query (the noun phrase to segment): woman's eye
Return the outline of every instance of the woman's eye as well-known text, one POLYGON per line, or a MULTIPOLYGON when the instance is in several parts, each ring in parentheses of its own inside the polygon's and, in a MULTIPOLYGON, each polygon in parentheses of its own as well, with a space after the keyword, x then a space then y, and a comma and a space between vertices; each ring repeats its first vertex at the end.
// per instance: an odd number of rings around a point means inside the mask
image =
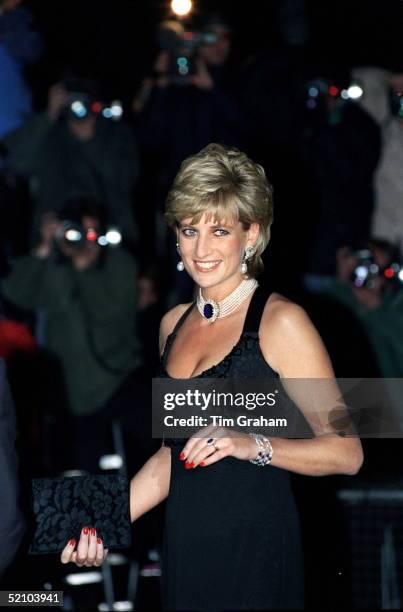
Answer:
POLYGON ((182 228, 181 232, 182 232, 183 235, 190 237, 190 236, 194 236, 196 232, 195 231, 194 229, 190 228, 182 228))
POLYGON ((221 236, 228 235, 230 233, 225 229, 221 228, 217 228, 214 233, 219 236, 221 236))

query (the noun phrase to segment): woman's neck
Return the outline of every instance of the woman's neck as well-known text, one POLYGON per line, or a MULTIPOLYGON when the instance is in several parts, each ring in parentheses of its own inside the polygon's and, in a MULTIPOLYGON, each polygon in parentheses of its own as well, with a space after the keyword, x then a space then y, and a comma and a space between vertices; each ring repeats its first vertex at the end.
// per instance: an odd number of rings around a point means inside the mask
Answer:
POLYGON ((224 282, 207 288, 201 288, 202 297, 206 300, 213 300, 217 302, 221 301, 230 295, 240 284, 245 278, 242 274, 234 278, 228 279, 224 282))

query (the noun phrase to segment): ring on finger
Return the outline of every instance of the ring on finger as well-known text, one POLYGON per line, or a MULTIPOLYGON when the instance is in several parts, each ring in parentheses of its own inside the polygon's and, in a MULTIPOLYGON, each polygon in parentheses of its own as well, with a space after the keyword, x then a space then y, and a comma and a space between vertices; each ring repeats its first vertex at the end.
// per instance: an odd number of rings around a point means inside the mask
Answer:
POLYGON ((213 453, 214 452, 218 452, 216 451, 220 450, 218 446, 216 444, 214 440, 213 441, 210 446, 212 446, 214 449, 213 453))
POLYGON ((219 450, 219 446, 218 448, 215 443, 215 439, 213 438, 209 438, 206 442, 206 444, 214 447, 215 451, 217 451, 219 450))

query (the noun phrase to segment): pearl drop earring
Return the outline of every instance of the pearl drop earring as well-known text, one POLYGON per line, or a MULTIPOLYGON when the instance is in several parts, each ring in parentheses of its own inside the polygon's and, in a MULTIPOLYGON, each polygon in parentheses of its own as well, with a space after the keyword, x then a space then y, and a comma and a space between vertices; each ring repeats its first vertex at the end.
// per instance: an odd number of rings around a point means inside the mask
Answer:
MULTIPOLYGON (((177 264, 177 270, 180 272, 184 270, 184 264, 182 260, 180 260, 177 264)), ((180 256, 180 251, 178 242, 177 241, 176 246, 177 250, 180 256)))
POLYGON ((254 253, 254 247, 250 246, 247 246, 245 250, 241 265, 240 270, 242 274, 246 274, 247 272, 247 260, 251 258, 254 253))

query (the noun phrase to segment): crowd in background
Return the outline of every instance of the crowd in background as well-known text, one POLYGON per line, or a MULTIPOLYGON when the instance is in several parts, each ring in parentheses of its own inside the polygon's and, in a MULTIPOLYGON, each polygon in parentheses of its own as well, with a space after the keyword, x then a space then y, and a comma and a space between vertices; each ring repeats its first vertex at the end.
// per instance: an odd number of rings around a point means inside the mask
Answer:
MULTIPOLYGON (((6 361, 18 417, 20 460, 26 476, 61 473, 70 469, 97 471, 99 457, 112 451, 112 424, 117 421, 124 431, 129 469, 134 470, 155 447, 150 430, 150 380, 158 364, 158 328, 160 316, 173 304, 193 299, 190 278, 176 270, 175 238, 165 227, 163 215, 165 197, 182 160, 212 142, 236 146, 263 165, 275 191, 275 219, 261 283, 304 305, 325 340, 338 377, 403 377, 403 276, 399 275, 403 245, 403 70, 395 67, 343 67, 307 65, 296 44, 238 63, 232 58, 232 27, 223 14, 204 15, 196 25, 201 37, 189 54, 183 54, 183 33, 180 23, 165 22, 157 27, 159 47, 151 66, 123 108, 116 102, 104 102, 99 83, 90 75, 74 74, 67 68, 56 83, 49 84, 46 109, 34 109, 24 70, 47 50, 30 11, 16 0, 3 0, 0 5, 0 210, 1 214, 0 291, 0 354, 6 361)), ((372 453, 368 443, 369 470, 388 472, 388 453, 372 453)))

